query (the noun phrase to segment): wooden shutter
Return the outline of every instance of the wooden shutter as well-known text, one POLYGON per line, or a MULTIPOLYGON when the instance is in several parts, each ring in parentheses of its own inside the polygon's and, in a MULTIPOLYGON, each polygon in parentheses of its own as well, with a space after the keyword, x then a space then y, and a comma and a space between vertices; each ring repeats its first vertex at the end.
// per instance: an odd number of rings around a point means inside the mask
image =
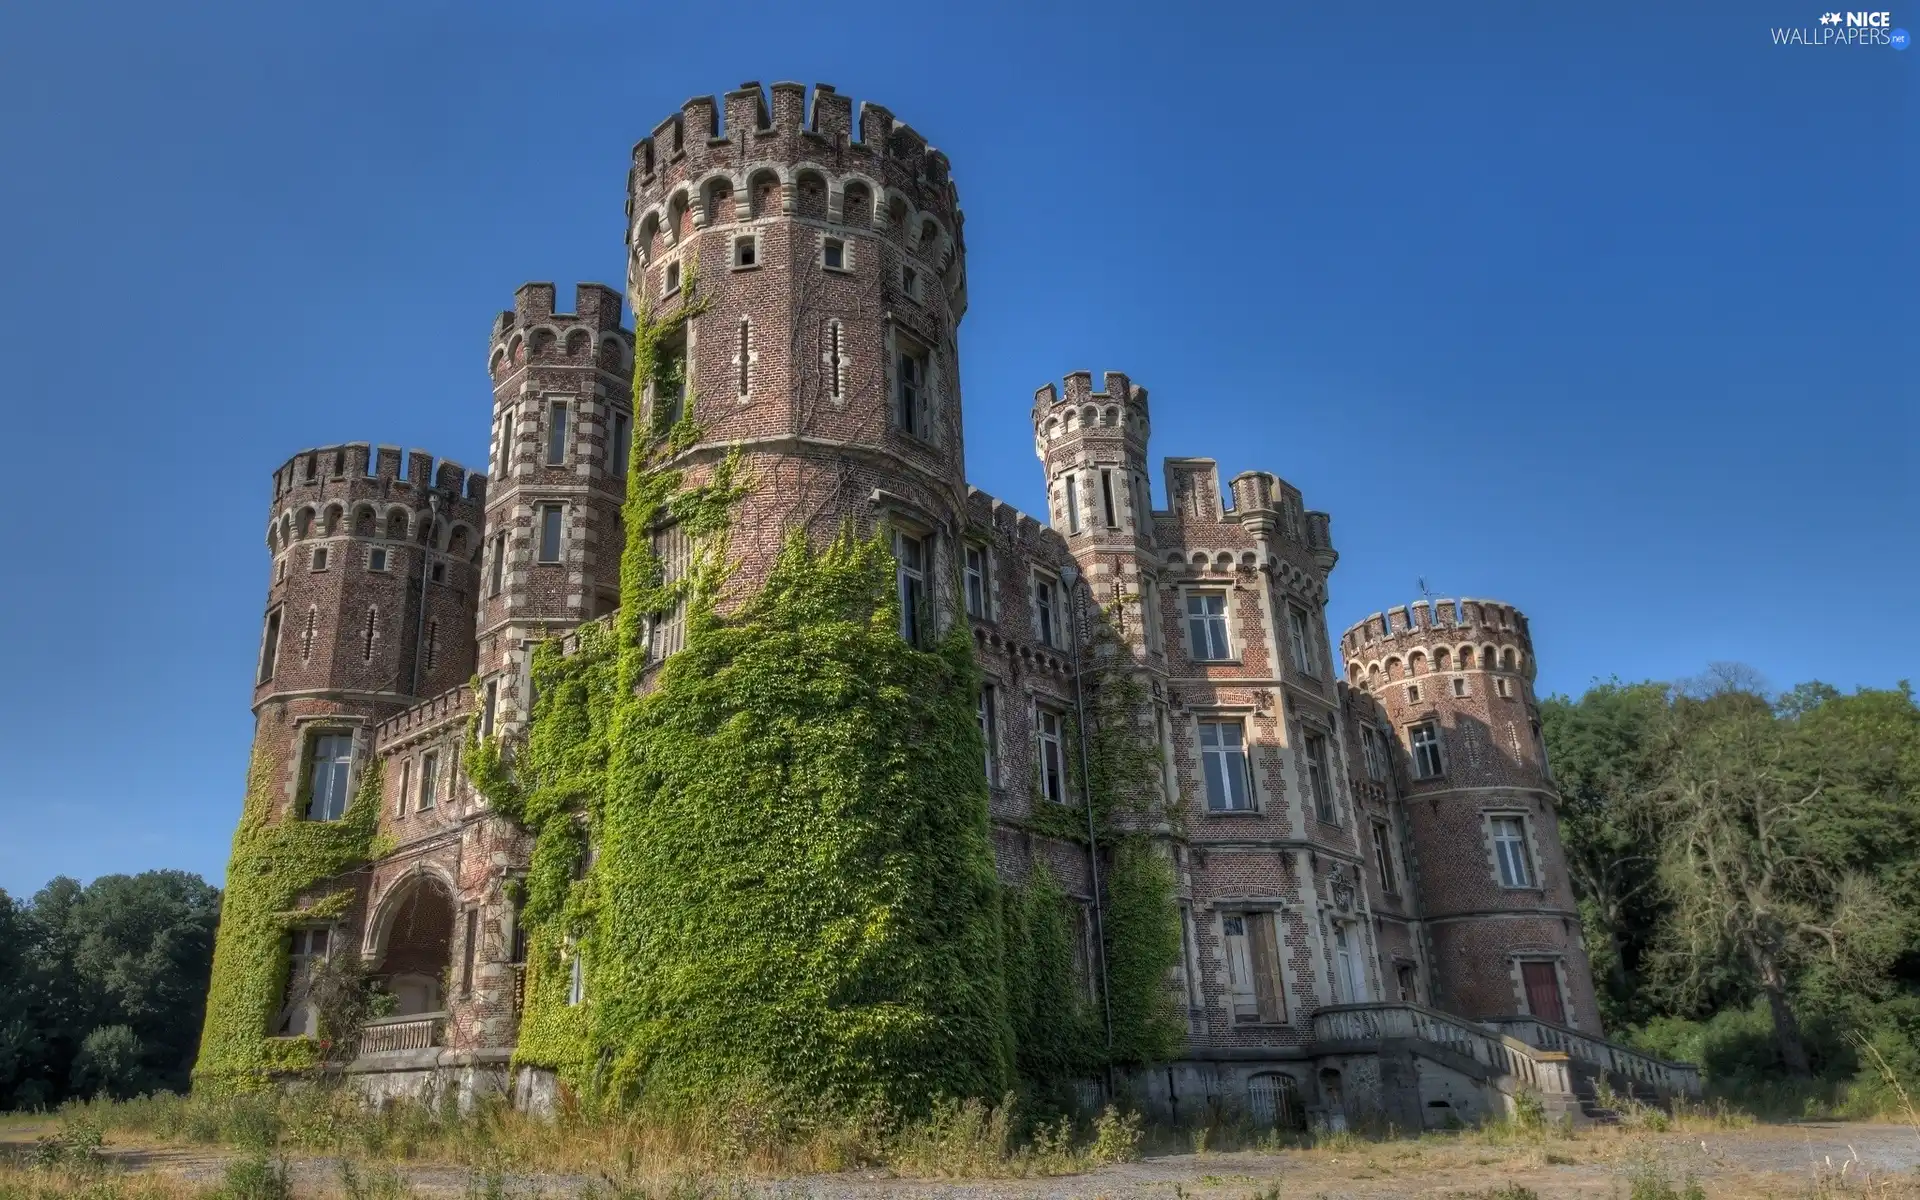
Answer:
POLYGON ((1279 1023, 1285 1020, 1285 1006, 1280 984, 1279 962, 1272 913, 1248 913, 1246 919, 1247 933, 1256 1001, 1261 1022, 1279 1023))

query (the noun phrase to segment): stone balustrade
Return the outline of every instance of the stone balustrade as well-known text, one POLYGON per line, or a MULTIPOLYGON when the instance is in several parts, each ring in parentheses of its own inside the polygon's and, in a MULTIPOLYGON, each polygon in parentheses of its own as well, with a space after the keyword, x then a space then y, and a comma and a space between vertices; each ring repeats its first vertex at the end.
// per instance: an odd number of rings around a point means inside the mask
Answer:
POLYGON ((1487 1019, 1483 1024, 1506 1033, 1534 1046, 1564 1053, 1574 1060, 1647 1087, 1663 1098, 1678 1096, 1697 1097, 1701 1094, 1700 1068, 1692 1064, 1667 1062, 1644 1052, 1527 1015, 1487 1019))
POLYGON ((1410 1003, 1327 1006, 1317 1010, 1312 1017, 1315 1042, 1375 1045, 1386 1040, 1415 1040, 1446 1049, 1478 1062, 1509 1083, 1502 1091, 1530 1089, 1545 1097, 1567 1097, 1573 1094, 1573 1082, 1566 1051, 1532 1046, 1519 1039, 1469 1020, 1410 1003))
POLYGON ((440 1046, 447 1012, 437 1012, 372 1019, 361 1024, 359 1054, 364 1055, 382 1052, 424 1050, 440 1046))

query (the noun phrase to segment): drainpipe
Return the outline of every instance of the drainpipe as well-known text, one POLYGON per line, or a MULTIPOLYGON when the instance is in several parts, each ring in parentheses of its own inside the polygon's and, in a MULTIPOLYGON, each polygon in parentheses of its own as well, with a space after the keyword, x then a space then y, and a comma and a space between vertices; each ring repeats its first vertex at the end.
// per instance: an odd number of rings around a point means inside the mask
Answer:
POLYGON ((430 576, 432 545, 437 529, 441 498, 439 492, 430 490, 428 494, 430 509, 430 519, 427 539, 422 545, 422 573, 416 629, 416 640, 409 691, 409 695, 418 696, 422 654, 422 644, 426 619, 428 581, 430 576))
POLYGON ((1067 589, 1069 631, 1073 654, 1074 699, 1076 714, 1076 737, 1087 818, 1090 875, 1107 1053, 1106 1082, 1109 1099, 1113 1095, 1111 1054, 1113 1047, 1113 1027, 1098 860, 1098 844, 1086 742, 1087 735, 1082 683, 1080 640, 1077 615, 1078 586, 1082 574, 1076 563, 1069 562, 1062 567, 1061 578, 1067 589))

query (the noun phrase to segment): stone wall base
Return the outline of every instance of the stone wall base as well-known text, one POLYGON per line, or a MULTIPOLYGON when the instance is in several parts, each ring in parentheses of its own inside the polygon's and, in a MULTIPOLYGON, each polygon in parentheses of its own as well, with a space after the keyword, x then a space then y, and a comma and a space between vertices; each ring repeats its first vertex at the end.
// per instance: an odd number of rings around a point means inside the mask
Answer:
POLYGON ((361 1056, 344 1069, 346 1084, 370 1105, 380 1108, 400 1100, 437 1107, 450 1106, 464 1115, 488 1097, 510 1095, 509 1062, 511 1051, 471 1051, 424 1050, 388 1052, 361 1056))

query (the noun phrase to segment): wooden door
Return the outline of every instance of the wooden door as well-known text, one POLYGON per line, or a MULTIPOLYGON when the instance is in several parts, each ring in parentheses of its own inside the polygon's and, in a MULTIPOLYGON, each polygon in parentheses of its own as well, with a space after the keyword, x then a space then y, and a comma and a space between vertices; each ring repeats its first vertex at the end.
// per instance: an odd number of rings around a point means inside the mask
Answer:
POLYGON ((1566 1023, 1561 997, 1556 964, 1550 961, 1523 961, 1521 965, 1524 986, 1530 1014, 1543 1020, 1562 1025, 1566 1023))

